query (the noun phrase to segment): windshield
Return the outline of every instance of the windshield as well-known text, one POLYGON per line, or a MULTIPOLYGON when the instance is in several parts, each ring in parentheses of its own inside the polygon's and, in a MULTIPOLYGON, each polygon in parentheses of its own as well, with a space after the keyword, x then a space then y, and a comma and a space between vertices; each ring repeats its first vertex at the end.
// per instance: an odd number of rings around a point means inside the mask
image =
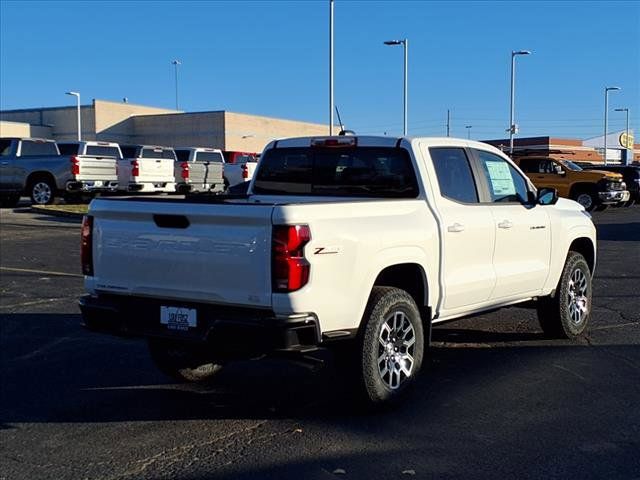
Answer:
POLYGON ((582 168, 576 164, 568 160, 560 160, 560 162, 570 170, 575 171, 581 171, 584 169, 582 168))
POLYGON ((410 157, 405 149, 385 147, 331 148, 277 148, 268 151, 261 160, 252 193, 278 195, 347 196, 354 196, 382 198, 415 198, 418 194, 418 186, 410 157))

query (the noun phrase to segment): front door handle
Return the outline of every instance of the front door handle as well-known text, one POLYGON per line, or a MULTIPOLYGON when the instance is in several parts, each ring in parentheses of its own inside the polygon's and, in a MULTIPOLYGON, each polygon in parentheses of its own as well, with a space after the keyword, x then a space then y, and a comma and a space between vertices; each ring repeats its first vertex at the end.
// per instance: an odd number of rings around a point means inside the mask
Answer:
POLYGON ((448 229, 448 232, 456 233, 464 231, 465 228, 464 225, 460 224, 456 222, 452 225, 448 226, 447 231, 448 229))
POLYGON ((503 220, 502 222, 498 223, 498 227, 504 229, 509 229, 513 227, 513 223, 511 221, 507 220, 503 220))

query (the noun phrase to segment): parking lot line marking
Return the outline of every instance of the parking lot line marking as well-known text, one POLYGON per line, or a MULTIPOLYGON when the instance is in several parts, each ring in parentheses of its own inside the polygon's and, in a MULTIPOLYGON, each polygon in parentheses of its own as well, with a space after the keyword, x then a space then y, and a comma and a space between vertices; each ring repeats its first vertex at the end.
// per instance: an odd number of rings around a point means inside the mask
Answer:
POLYGON ((39 300, 35 301, 19 303, 18 304, 2 305, 0 303, 0 308, 3 309, 15 308, 35 305, 54 302, 62 300, 66 300, 70 297, 59 297, 61 298, 56 298, 39 300))
POLYGON ((61 276, 65 276, 83 278, 83 275, 70 273, 38 270, 17 268, 7 267, 0 267, 0 270, 12 272, 31 273, 39 274, 44 275, 61 276))

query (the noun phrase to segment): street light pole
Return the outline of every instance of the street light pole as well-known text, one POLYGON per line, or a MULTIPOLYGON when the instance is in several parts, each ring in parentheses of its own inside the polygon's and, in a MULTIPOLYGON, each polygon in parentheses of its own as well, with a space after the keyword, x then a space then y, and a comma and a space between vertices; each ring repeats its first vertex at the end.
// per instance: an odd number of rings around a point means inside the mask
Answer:
POLYGON ((608 95, 609 91, 615 91, 620 90, 620 87, 605 87, 605 100, 604 123, 604 154, 603 152, 604 163, 605 167, 607 164, 607 141, 608 119, 608 95))
POLYGON ((182 64, 181 63, 180 61, 176 59, 171 62, 175 67, 175 98, 176 110, 180 109, 179 108, 178 93, 178 66, 182 64))
POLYGON ((402 45, 404 49, 404 73, 403 96, 403 136, 407 136, 408 124, 408 39, 404 39, 400 40, 395 40, 385 41, 384 44, 392 46, 395 45, 402 45))
POLYGON ((69 91, 70 92, 66 92, 66 94, 71 96, 75 96, 77 101, 77 140, 81 142, 81 105, 80 94, 79 92, 69 91))
POLYGON ((468 139, 470 139, 470 134, 472 126, 473 125, 468 125, 464 127, 467 129, 468 135, 468 139))
POLYGON ((329 135, 333 136, 333 123, 334 101, 334 59, 334 0, 330 0, 329 3, 329 55, 329 135))
POLYGON ((515 60, 516 56, 521 55, 530 55, 532 52, 525 50, 519 51, 511 51, 511 84, 510 107, 510 125, 509 130, 510 138, 510 155, 513 154, 514 136, 517 128, 514 122, 515 112, 515 60))

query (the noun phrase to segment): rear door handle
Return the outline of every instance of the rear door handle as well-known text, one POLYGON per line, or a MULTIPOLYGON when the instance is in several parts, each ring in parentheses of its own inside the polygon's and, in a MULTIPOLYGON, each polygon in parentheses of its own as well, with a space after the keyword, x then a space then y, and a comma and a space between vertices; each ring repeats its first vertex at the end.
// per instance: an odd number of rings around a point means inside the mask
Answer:
POLYGON ((498 227, 504 229, 509 229, 513 227, 513 223, 511 221, 507 220, 503 220, 502 222, 498 223, 498 227))
POLYGON ((456 233, 464 231, 465 228, 464 225, 460 224, 456 222, 452 225, 448 226, 447 231, 448 229, 448 232, 456 233))

